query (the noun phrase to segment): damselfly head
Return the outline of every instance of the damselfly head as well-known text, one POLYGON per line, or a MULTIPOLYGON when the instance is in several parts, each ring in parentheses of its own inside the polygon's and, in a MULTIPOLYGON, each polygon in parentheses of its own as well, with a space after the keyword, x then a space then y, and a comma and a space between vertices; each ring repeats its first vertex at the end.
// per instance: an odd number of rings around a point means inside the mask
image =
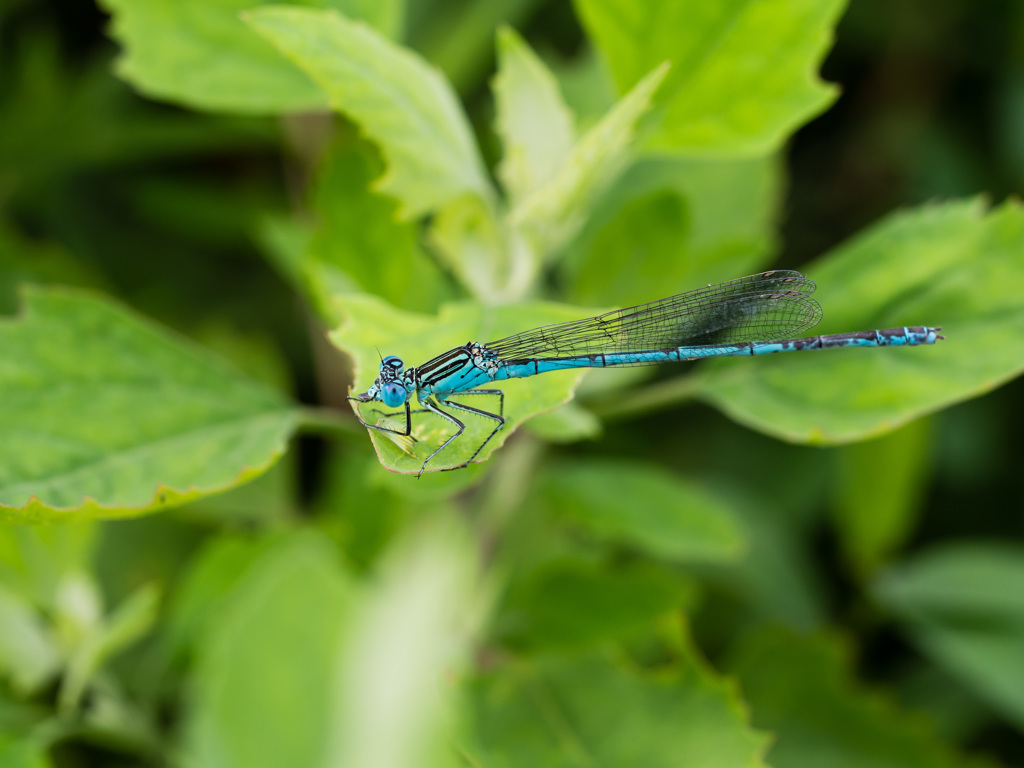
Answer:
POLYGON ((381 359, 381 374, 384 375, 386 371, 396 375, 400 374, 404 367, 403 361, 399 358, 395 356, 388 356, 381 359))
POLYGON ((401 376, 404 366, 403 362, 399 357, 389 356, 382 359, 379 374, 375 382, 366 392, 357 395, 353 398, 363 402, 382 401, 387 407, 396 408, 404 404, 408 397, 408 392, 401 380, 401 376))
POLYGON ((398 381, 390 381, 382 382, 379 378, 366 392, 355 395, 349 398, 362 402, 380 401, 390 408, 397 408, 403 405, 408 398, 408 392, 403 384, 398 381))

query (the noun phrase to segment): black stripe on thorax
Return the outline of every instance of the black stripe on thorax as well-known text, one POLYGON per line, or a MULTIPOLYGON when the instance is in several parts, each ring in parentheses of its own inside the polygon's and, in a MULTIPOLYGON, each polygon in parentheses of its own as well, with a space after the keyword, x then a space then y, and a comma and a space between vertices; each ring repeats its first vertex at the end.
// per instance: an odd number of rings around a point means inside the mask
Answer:
POLYGON ((418 374, 419 381, 427 386, 431 386, 444 379, 464 366, 471 358, 465 350, 459 349, 439 357, 425 364, 418 369, 418 374))
POLYGON ((432 370, 449 362, 454 359, 465 359, 468 355, 467 350, 462 347, 458 347, 442 354, 428 361, 420 366, 420 370, 432 370))

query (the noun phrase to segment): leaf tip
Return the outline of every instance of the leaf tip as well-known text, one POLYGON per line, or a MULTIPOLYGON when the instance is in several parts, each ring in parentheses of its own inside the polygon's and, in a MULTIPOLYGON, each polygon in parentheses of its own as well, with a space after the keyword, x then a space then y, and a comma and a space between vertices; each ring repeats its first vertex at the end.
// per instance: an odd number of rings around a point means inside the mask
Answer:
POLYGON ((496 30, 496 43, 499 53, 509 52, 524 41, 516 29, 507 23, 501 23, 496 30))
POLYGON ((660 65, 649 73, 639 84, 636 91, 643 94, 643 99, 647 104, 646 108, 649 108, 655 97, 666 79, 671 66, 671 62, 665 61, 660 65))

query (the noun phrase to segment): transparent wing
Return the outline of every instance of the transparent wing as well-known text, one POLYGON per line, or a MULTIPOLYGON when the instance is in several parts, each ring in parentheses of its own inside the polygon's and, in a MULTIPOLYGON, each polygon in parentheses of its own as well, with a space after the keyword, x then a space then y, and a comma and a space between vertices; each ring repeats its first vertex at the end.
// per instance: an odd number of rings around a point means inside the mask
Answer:
POLYGON ((602 353, 618 353, 686 346, 712 346, 753 341, 770 341, 798 336, 818 322, 821 316, 820 306, 810 296, 816 285, 797 271, 775 270, 733 280, 641 305, 611 311, 595 317, 543 326, 485 345, 503 360, 540 359, 602 353))

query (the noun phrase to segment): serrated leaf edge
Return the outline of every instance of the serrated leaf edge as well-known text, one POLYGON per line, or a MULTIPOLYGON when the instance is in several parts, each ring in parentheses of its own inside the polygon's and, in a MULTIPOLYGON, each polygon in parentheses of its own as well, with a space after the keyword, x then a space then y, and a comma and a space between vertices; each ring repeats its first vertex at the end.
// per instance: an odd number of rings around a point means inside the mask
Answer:
MULTIPOLYGON (((169 509, 203 497, 223 492, 256 478, 268 470, 285 453, 287 437, 271 453, 266 462, 253 466, 244 465, 239 473, 231 480, 223 484, 202 488, 192 485, 180 490, 158 481, 151 501, 142 505, 105 504, 85 494, 78 506, 52 506, 44 503, 34 494, 22 506, 0 503, 0 523, 41 523, 73 518, 77 520, 106 519, 134 516, 155 509, 169 509)), ((19 309, 14 315, 0 318, 0 325, 16 325, 26 322, 32 315, 34 298, 49 296, 90 297, 97 298, 119 311, 129 314, 132 320, 145 326, 147 330, 159 332, 191 347, 196 354, 205 357, 208 362, 244 375, 228 362, 190 339, 139 314, 116 299, 94 290, 61 286, 42 286, 30 283, 24 283, 19 286, 19 309)), ((289 416, 286 430, 289 435, 297 429, 299 413, 293 408, 283 407, 279 412, 271 411, 246 419, 259 418, 277 414, 289 416)))

